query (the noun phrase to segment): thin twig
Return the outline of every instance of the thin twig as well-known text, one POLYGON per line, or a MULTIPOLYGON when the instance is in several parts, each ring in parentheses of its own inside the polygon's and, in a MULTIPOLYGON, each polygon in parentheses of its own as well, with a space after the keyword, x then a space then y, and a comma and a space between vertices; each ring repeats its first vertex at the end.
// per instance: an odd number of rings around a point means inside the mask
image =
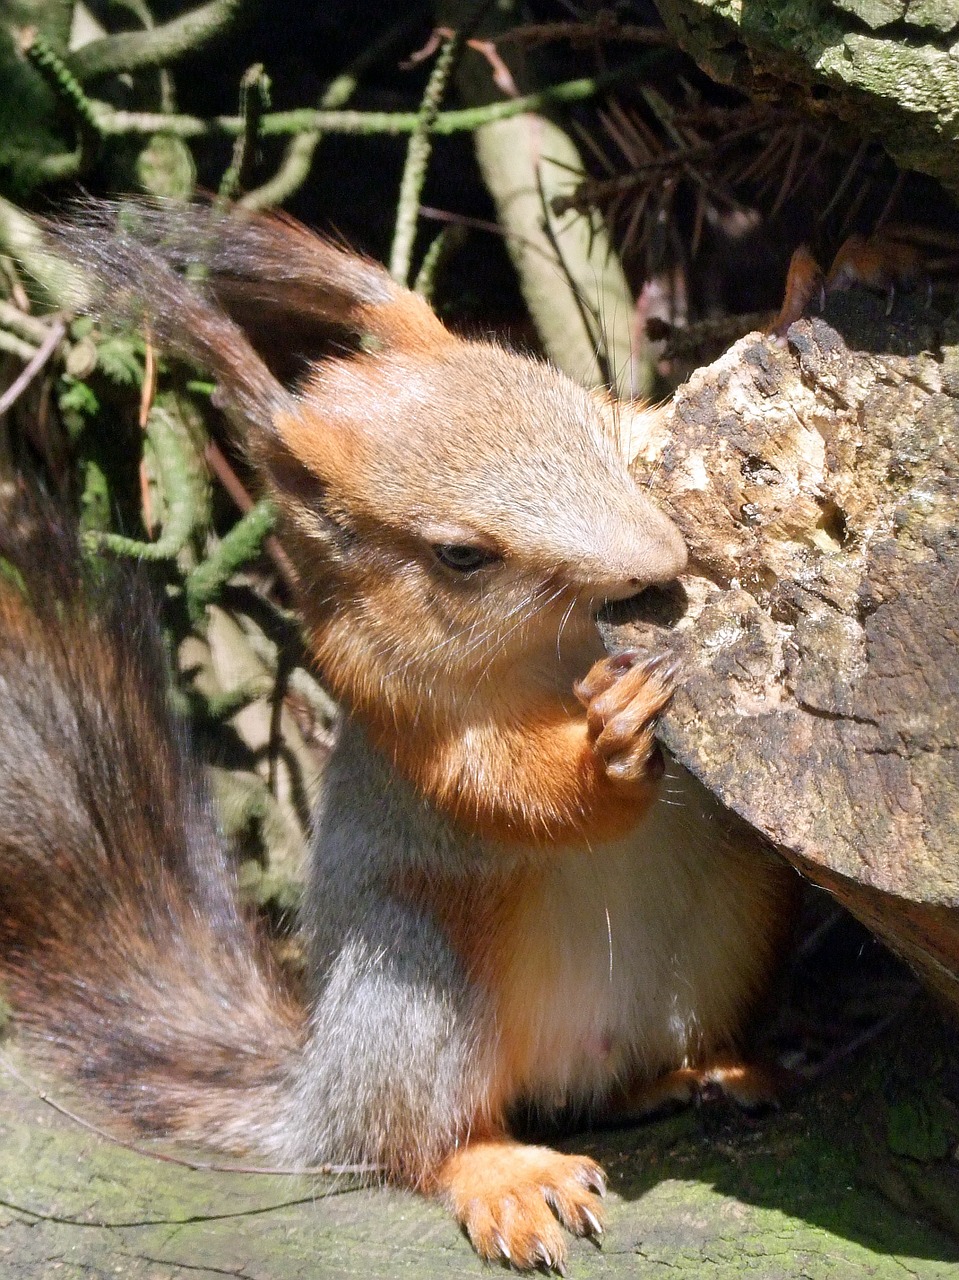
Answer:
POLYGON ((32 360, 37 350, 35 346, 19 337, 0 328, 0 352, 14 356, 25 364, 32 360))
POLYGON ((852 159, 842 180, 837 187, 826 206, 818 216, 817 220, 820 224, 824 223, 834 209, 842 200, 848 187, 853 181, 859 169, 867 155, 871 144, 869 139, 863 139, 859 145, 852 159))
POLYGON ((775 218, 795 188, 795 175, 801 157, 802 149, 805 138, 805 130, 801 124, 796 130, 785 172, 783 176, 779 191, 768 215, 770 221, 775 218))
POLYGON ((28 28, 20 33, 19 42, 22 53, 38 72, 65 108, 76 124, 79 143, 77 152, 46 157, 46 171, 44 176, 50 179, 60 176, 70 177, 85 167, 96 153, 100 135, 94 106, 67 64, 36 29, 28 28))
POLYGON ((278 767, 281 746, 282 714, 291 674, 297 663, 297 657, 288 647, 280 645, 278 649, 274 682, 270 697, 270 718, 267 748, 268 787, 274 798, 278 798, 278 767))
MULTIPOLYGON (((157 68, 161 107, 164 112, 173 112, 175 108, 175 90, 172 75, 166 67, 157 68)), ((155 30, 157 24, 147 5, 145 0, 113 0, 118 4, 132 13, 141 24, 143 28, 150 31, 155 30)))
MULTIPOLYGON (((431 131, 442 136, 474 131, 483 124, 512 118, 525 113, 547 112, 552 107, 586 101, 636 76, 646 65, 625 67, 604 75, 567 81, 519 98, 499 101, 482 106, 439 112, 431 131)), ((261 119, 261 136, 284 136, 312 130, 343 135, 392 136, 412 133, 419 125, 419 112, 380 112, 332 111, 301 108, 288 111, 267 113, 261 119)), ((98 129, 105 136, 131 136, 164 133, 186 139, 222 135, 234 137, 242 133, 245 121, 239 116, 219 116, 206 119, 195 116, 118 110, 100 100, 91 100, 98 129)))
MULTIPOLYGON (((281 205, 301 187, 308 177, 316 151, 322 139, 322 130, 312 129, 297 133, 287 145, 282 161, 273 176, 258 187, 241 196, 238 202, 241 207, 257 210, 281 205)), ((335 110, 343 107, 354 94, 361 76, 383 56, 386 51, 395 45, 407 35, 419 17, 418 9, 413 9, 364 50, 346 70, 329 83, 319 101, 319 110, 335 110)))
POLYGON ((549 202, 543 184, 543 172, 541 164, 536 170, 536 186, 542 213, 542 232, 555 256, 555 260, 565 280, 586 334, 594 352, 602 383, 607 386, 615 385, 601 318, 588 304, 576 280, 564 255, 550 216, 549 202))
POLYGON ((563 21, 518 26, 492 38, 495 44, 515 44, 530 46, 548 42, 566 40, 573 46, 593 44, 598 41, 637 44, 647 46, 670 46, 676 43, 665 29, 630 24, 620 24, 610 10, 604 10, 593 22, 563 21))
MULTIPOLYGON (((145 338, 145 349, 144 368, 138 416, 138 421, 141 431, 146 432, 157 389, 157 365, 155 349, 148 329, 145 338)), ((139 477, 144 528, 152 540, 155 531, 146 457, 141 455, 139 467, 139 477)))
POLYGON ((414 291, 428 300, 432 299, 437 272, 456 246, 463 243, 466 233, 466 228, 452 223, 439 231, 430 244, 424 256, 413 285, 414 291))
MULTIPOLYGON (((711 184, 691 165, 692 161, 718 156, 722 151, 761 130, 762 124, 753 122, 713 140, 667 152, 635 164, 629 173, 618 175, 609 179, 585 179, 569 197, 554 197, 552 204, 553 212, 559 214, 572 210, 586 212, 591 207, 660 178, 663 173, 673 173, 684 168, 691 179, 714 190, 725 199, 735 201, 731 193, 722 192, 716 184, 711 184)), ((618 143, 625 152, 621 139, 618 143)))
POLYGON ((53 91, 81 126, 96 132, 97 124, 91 100, 86 95, 71 69, 35 28, 27 28, 20 33, 19 44, 22 53, 43 77, 53 91))
POLYGON ((43 342, 49 330, 49 321, 31 314, 13 303, 0 299, 0 326, 10 330, 31 343, 38 344, 43 342))
MULTIPOLYGON (((498 52, 494 39, 467 38, 462 43, 485 59, 491 69, 493 82, 502 93, 509 97, 519 97, 519 92, 510 70, 498 52)), ((423 48, 412 55, 400 66, 404 69, 412 68, 431 57, 440 47, 443 41, 452 39, 456 33, 451 27, 436 27, 423 48)))
MULTIPOLYGON (((210 470, 216 477, 243 515, 249 514, 255 504, 253 499, 216 442, 208 441, 204 448, 204 454, 210 470)), ((269 555, 287 588, 293 590, 296 584, 296 576, 292 564, 275 535, 269 535, 263 542, 264 549, 269 555)))
POLYGON ((77 80, 84 81, 119 72, 131 72, 142 67, 162 65, 196 52, 224 31, 233 22, 245 0, 210 0, 210 2, 150 30, 113 34, 93 41, 72 52, 67 59, 70 69, 77 80))
POLYGON ((433 207, 420 205, 419 213, 423 218, 464 228, 477 230, 488 233, 522 246, 526 251, 538 254, 549 262, 554 262, 554 255, 550 253, 539 244, 528 237, 505 228, 499 223, 433 207))
POLYGON ((408 284, 417 225, 419 205, 433 143, 431 136, 442 98, 455 62, 462 47, 462 36, 455 32, 443 45, 429 78, 418 113, 418 123, 410 138, 398 197, 394 236, 390 255, 389 270, 395 280, 402 285, 408 284))
POLYGON ((57 319, 51 324, 49 332, 41 345, 15 380, 0 397, 0 415, 5 414, 29 386, 53 356, 66 333, 66 323, 61 319, 57 319))
POLYGON ((223 205, 236 199, 245 184, 246 177, 255 162, 260 123, 264 114, 270 105, 271 82, 262 63, 256 63, 247 69, 240 81, 240 114, 244 121, 244 129, 235 141, 230 164, 224 173, 219 186, 217 204, 223 205))
POLYGON ((13 302, 22 314, 29 314, 31 302, 19 272, 13 258, 4 253, 0 253, 0 271, 10 292, 13 302))

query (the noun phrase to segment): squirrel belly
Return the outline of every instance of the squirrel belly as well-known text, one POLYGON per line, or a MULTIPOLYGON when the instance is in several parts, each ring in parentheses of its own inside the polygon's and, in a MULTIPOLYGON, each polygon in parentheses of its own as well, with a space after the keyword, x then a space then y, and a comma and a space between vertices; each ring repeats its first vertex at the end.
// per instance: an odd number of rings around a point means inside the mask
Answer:
MULTIPOLYGON (((464 971, 479 1000, 470 1034, 485 1076, 471 1085, 482 1092, 482 1115, 504 1119, 518 1104, 601 1115, 611 1097, 681 1066, 703 1061, 734 1044, 774 965, 786 895, 782 870, 743 840, 720 807, 679 765, 672 765, 660 794, 630 832, 612 841, 569 844, 558 849, 476 839, 465 862, 461 835, 459 856, 434 861, 412 849, 401 870, 390 867, 384 889, 439 929, 450 952, 449 963, 464 971)), ((354 738, 349 753, 371 750, 363 738, 354 738)), ((350 872, 338 866, 334 879, 341 885, 350 872)), ((441 814, 433 812, 438 834, 446 822, 441 814)), ((337 843, 320 827, 327 849, 337 843)), ((360 849, 353 850, 352 867, 360 864, 360 849)))

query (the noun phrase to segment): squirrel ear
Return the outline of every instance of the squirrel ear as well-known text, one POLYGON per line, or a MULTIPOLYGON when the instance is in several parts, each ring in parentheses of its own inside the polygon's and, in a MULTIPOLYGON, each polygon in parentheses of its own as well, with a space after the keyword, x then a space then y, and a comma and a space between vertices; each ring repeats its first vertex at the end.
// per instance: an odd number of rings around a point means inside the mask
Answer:
POLYGON ((423 299, 396 284, 382 266, 312 233, 288 218, 237 213, 206 204, 136 201, 113 202, 89 200, 78 202, 70 219, 45 224, 51 246, 78 266, 88 286, 82 308, 117 327, 137 327, 145 322, 159 347, 209 369, 220 381, 224 401, 260 426, 291 403, 303 374, 322 357, 374 348, 381 351, 431 350, 450 337, 423 299))
POLYGON ((248 451, 255 464, 268 481, 277 501, 291 517, 301 516, 312 519, 323 511, 328 493, 341 494, 350 477, 358 470, 360 443, 336 415, 322 413, 317 406, 301 402, 291 410, 277 414, 268 432, 254 431, 248 439, 248 451))
POLYGON ((327 490, 327 478, 306 462, 297 457, 283 442, 280 436, 271 434, 260 439, 251 451, 258 467, 269 482, 274 495, 279 504, 289 511, 298 507, 310 510, 318 509, 327 490))
POLYGON ((652 460, 653 455, 658 456, 661 444, 662 424, 665 405, 650 405, 640 401, 619 401, 600 390, 593 393, 601 415, 629 468, 640 459, 652 460))
POLYGON ((160 250, 160 229, 153 221, 162 211, 149 205, 88 201, 78 205, 71 220, 44 223, 45 236, 52 247, 77 267, 82 278, 80 308, 113 328, 145 329, 158 348, 207 370, 217 379, 220 405, 261 431, 270 432, 275 417, 293 405, 292 399, 256 352, 241 327, 218 306, 209 291, 178 269, 177 255, 160 250))
MULTIPOLYGON (((297 575, 302 574, 305 587, 315 582, 319 566, 343 562, 362 552, 362 541, 358 539, 354 523, 355 510, 343 485, 343 475, 349 473, 350 462, 346 441, 340 438, 335 427, 327 434, 321 426, 311 431, 309 456, 301 456, 283 439, 282 430, 261 438, 253 456, 280 514, 284 537, 284 545, 297 575)), ((309 601, 302 601, 306 619, 318 608, 318 598, 314 590, 309 601)))

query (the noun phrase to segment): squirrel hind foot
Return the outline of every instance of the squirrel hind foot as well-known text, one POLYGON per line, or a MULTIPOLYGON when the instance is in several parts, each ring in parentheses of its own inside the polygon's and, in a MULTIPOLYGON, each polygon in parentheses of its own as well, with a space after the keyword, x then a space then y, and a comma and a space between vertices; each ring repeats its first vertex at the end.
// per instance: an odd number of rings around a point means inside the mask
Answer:
POLYGON ((454 1214, 479 1256, 486 1261, 501 1261, 520 1271, 543 1269, 565 1275, 567 1244, 561 1226, 574 1235, 599 1239, 603 1231, 603 1216, 599 1200, 605 1193, 605 1176, 600 1166, 588 1157, 566 1155, 545 1147, 529 1146, 503 1138, 470 1143, 448 1156, 435 1177, 435 1189, 454 1214))
POLYGON ((679 1068, 651 1081, 645 1081, 630 1089, 609 1108, 608 1118, 611 1122, 620 1123, 649 1118, 680 1107, 724 1101, 730 1102, 747 1114, 758 1114, 778 1108, 783 1097, 794 1087, 795 1079, 792 1073, 774 1063, 746 1062, 732 1054, 721 1054, 696 1067, 679 1068))

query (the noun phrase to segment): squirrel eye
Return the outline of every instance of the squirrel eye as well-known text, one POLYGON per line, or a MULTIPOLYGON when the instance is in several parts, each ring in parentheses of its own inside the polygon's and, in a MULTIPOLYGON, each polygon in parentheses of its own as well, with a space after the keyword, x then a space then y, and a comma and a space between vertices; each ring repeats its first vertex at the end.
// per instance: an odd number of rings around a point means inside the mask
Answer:
POLYGON ((475 545, 459 544, 434 544, 431 549, 436 558, 446 567, 462 574, 468 574, 495 562, 502 558, 495 553, 475 545))

